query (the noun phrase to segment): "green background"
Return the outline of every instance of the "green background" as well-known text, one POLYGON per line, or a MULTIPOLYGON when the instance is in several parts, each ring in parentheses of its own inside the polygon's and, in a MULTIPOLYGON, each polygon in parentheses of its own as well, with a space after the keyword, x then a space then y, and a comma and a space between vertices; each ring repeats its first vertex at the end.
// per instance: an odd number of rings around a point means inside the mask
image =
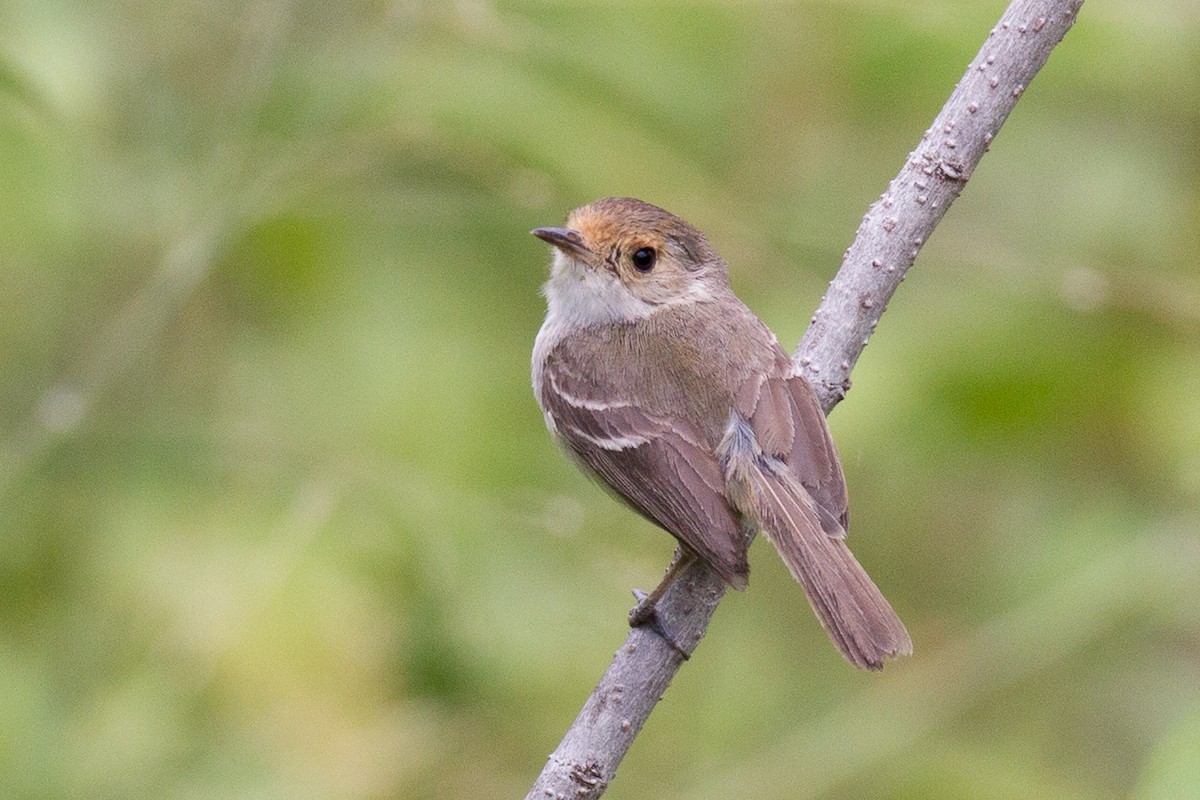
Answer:
MULTIPOLYGON (((546 3, 77 2, 9 0, 0 34, 0 796, 16 798, 445 798, 522 796, 624 636, 630 586, 652 586, 671 555, 670 539, 607 498, 555 451, 529 391, 529 350, 542 316, 547 247, 527 234, 600 195, 632 194, 667 207, 704 229, 731 264, 735 289, 792 348, 867 206, 887 185, 1000 15, 1004 2, 546 3)), ((768 545, 755 545, 750 590, 730 597, 629 754, 609 798, 1184 798, 1200 796, 1200 20, 1192 0, 1089 1, 901 287, 854 373, 854 389, 830 419, 851 485, 854 548, 909 625, 916 654, 872 676, 844 664, 768 545)))

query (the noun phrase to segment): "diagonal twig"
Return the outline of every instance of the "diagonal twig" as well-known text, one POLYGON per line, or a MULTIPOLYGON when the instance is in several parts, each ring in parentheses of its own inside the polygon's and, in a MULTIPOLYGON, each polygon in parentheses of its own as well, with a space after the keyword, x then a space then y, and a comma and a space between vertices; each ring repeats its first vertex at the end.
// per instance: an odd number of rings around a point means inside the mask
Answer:
MULTIPOLYGON (((1074 21, 1083 0, 1014 0, 1003 14, 935 120, 878 201, 869 208, 844 259, 795 354, 795 362, 816 389, 826 415, 846 395, 852 369, 904 274, 972 173, 1016 103, 1074 21)), ((681 653, 648 628, 633 628, 525 799, 597 798, 604 792, 631 744, 682 663, 700 641, 726 588, 721 578, 698 559, 678 574, 655 608, 682 647, 681 653)))

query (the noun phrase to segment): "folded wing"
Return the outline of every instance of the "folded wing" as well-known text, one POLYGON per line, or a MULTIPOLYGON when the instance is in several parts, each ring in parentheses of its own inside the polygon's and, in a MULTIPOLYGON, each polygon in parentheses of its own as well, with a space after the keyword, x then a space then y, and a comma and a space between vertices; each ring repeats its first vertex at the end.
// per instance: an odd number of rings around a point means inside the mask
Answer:
POLYGON ((733 588, 744 589, 748 581, 747 537, 725 498, 725 479, 713 453, 703 446, 697 433, 679 422, 660 418, 622 399, 597 400, 591 391, 587 401, 571 394, 558 384, 556 365, 552 358, 543 371, 540 399, 560 441, 590 471, 636 511, 662 527, 711 565, 733 588))

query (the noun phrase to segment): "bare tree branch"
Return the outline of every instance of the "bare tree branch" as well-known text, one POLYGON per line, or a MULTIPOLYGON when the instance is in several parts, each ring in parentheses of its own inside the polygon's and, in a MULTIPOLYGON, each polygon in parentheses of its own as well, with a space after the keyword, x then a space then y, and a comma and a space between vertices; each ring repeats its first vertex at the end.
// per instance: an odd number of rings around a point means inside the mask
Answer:
POLYGON ((849 388, 849 375, 891 297, 920 250, 968 180, 1021 95, 1072 24, 1083 0, 1014 0, 1003 15, 936 118, 883 195, 868 209, 837 274, 794 356, 821 397, 827 414, 849 388))
MULTIPOLYGON (((1013 0, 938 115, 880 199, 869 208, 838 272, 794 356, 817 392, 827 415, 845 395, 852 369, 898 285, 946 211, 959 194, 1015 104, 1074 21, 1083 0, 1013 0)), ((659 617, 683 647, 680 653, 648 627, 633 629, 525 799, 596 798, 603 794, 630 745, 683 662, 700 641, 726 588, 721 578, 698 559, 679 573, 656 607, 659 617)))

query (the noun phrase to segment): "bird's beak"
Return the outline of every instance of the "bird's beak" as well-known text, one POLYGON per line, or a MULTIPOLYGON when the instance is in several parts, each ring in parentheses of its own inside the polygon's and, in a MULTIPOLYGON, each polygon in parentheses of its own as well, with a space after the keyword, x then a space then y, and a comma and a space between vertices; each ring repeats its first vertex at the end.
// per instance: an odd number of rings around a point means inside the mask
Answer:
POLYGON ((574 255, 588 262, 595 254, 586 245, 581 234, 574 229, 563 227, 541 227, 530 231, 533 235, 554 246, 568 255, 574 255))

